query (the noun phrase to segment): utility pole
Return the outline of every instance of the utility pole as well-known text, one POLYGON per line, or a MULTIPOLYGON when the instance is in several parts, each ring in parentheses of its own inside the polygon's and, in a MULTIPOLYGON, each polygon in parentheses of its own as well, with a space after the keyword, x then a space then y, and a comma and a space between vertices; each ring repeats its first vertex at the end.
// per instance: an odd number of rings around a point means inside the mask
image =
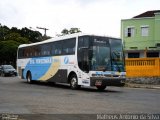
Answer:
POLYGON ((43 40, 43 38, 39 31, 38 32, 35 28, 29 27, 31 30, 36 31, 37 31, 37 33, 39 36, 38 40, 40 38, 42 42, 43 40))
POLYGON ((50 29, 39 27, 35 27, 38 29, 43 29, 45 33, 44 34, 45 38, 47 36, 46 33, 47 29, 48 30, 50 29))

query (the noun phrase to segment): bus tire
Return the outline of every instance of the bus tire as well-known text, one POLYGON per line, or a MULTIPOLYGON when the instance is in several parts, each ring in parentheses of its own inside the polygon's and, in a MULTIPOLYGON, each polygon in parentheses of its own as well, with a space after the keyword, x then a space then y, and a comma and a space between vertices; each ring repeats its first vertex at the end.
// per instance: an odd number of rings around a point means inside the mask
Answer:
POLYGON ((28 71, 27 75, 26 79, 27 77, 27 82, 31 84, 32 82, 33 84, 32 77, 32 76, 30 72, 29 73, 28 71))
POLYGON ((76 89, 80 88, 80 84, 79 86, 78 83, 77 77, 74 73, 70 78, 70 85, 71 89, 76 89))
POLYGON ((103 85, 101 86, 96 86, 99 91, 101 91, 105 90, 106 86, 107 85, 103 85))

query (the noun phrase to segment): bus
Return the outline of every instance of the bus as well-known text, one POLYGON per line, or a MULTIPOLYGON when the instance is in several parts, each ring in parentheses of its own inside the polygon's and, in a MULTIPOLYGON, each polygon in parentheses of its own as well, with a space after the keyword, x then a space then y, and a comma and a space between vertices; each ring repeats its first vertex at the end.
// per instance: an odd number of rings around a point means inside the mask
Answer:
POLYGON ((124 59, 122 43, 122 40, 117 38, 97 35, 88 34, 80 33, 75 33, 77 34, 72 34, 64 36, 53 38, 40 42, 28 44, 23 44, 18 47, 17 56, 17 71, 20 78, 25 80, 29 83, 36 81, 50 82, 59 83, 65 83, 70 84, 71 89, 76 89, 82 86, 96 86, 100 90, 104 90, 108 86, 124 86, 125 84, 126 76, 124 59))

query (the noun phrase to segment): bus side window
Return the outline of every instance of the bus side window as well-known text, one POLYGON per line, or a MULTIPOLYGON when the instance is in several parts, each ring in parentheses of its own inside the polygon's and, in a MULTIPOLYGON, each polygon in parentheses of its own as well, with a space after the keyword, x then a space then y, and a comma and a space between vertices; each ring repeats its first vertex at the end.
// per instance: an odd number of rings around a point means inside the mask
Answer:
POLYGON ((33 55, 33 49, 34 48, 30 47, 30 55, 28 56, 32 57, 33 55))
POLYGON ((40 56, 40 49, 39 45, 35 45, 37 46, 34 46, 34 57, 40 56))
POLYGON ((63 43, 63 53, 61 54, 65 55, 68 55, 75 54, 75 47, 76 39, 74 38, 70 38, 72 39, 64 40, 63 43))
POLYGON ((41 47, 41 55, 44 56, 49 56, 50 54, 51 49, 50 44, 51 43, 47 44, 43 44, 41 47))
POLYGON ((55 55, 55 46, 54 42, 52 43, 51 44, 51 54, 54 55, 55 55))
POLYGON ((51 46, 51 51, 52 55, 61 55, 62 53, 62 41, 58 41, 60 42, 53 42, 51 46))
POLYGON ((41 46, 39 44, 37 47, 37 56, 40 56, 41 54, 41 46))

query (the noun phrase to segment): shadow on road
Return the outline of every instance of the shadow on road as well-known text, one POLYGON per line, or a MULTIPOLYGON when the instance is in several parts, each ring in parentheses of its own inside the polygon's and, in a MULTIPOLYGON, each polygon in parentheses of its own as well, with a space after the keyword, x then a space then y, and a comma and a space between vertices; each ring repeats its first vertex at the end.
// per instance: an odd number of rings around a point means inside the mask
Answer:
MULTIPOLYGON (((95 87, 88 87, 80 86, 82 87, 76 90, 73 90, 74 91, 79 91, 92 92, 105 93, 105 92, 114 93, 122 93, 123 91, 118 90, 114 90, 107 87, 105 90, 100 91, 95 87)), ((73 89, 71 89, 69 84, 54 83, 43 82, 39 82, 35 81, 35 82, 31 84, 33 85, 37 85, 51 87, 63 89, 70 90, 71 90, 73 89)), ((32 85, 28 83, 23 81, 22 83, 24 83, 30 85, 32 85)))

